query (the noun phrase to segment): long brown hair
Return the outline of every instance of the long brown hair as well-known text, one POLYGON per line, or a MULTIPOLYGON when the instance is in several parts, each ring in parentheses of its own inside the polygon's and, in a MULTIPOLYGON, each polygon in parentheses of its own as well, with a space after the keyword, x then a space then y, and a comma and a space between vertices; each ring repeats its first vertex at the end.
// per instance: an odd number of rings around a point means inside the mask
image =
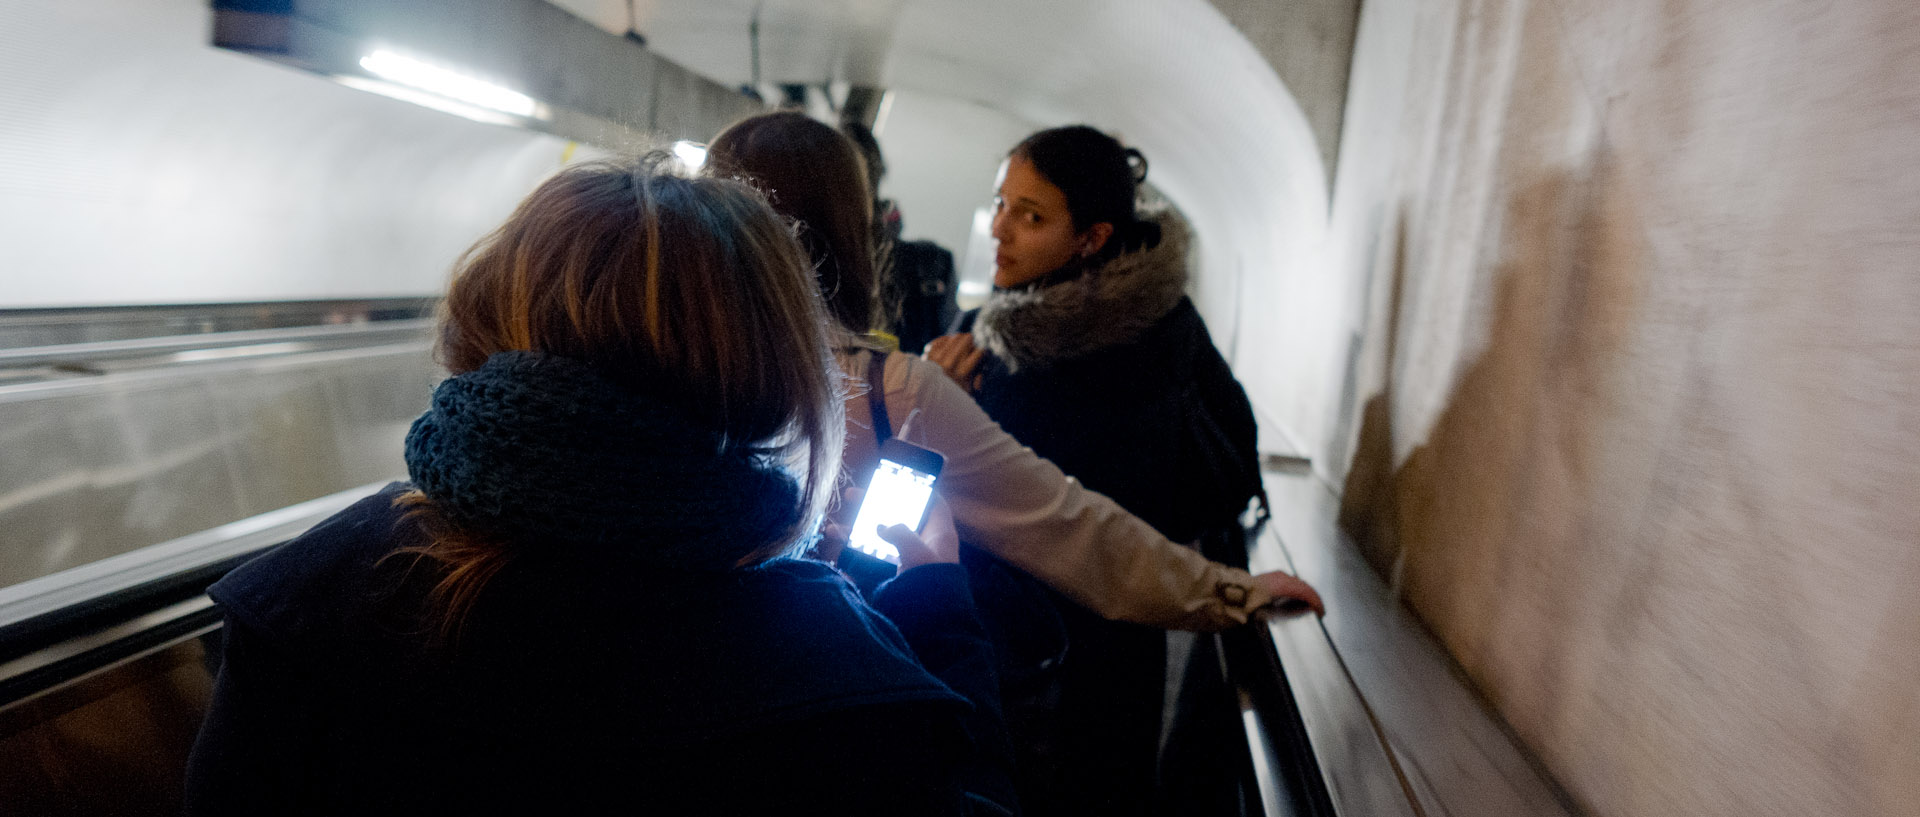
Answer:
MULTIPOLYGON (((782 219, 747 185, 715 178, 685 178, 667 172, 663 156, 629 162, 597 162, 568 167, 543 183, 521 203, 504 224, 462 255, 442 308, 438 358, 455 375, 478 368, 497 352, 533 350, 581 361, 614 382, 667 378, 666 388, 692 415, 708 418, 727 446, 749 446, 805 469, 796 523, 751 551, 739 565, 755 564, 792 551, 818 520, 832 498, 844 434, 842 382, 830 350, 822 304, 804 258, 782 219)), ((462 530, 435 513, 431 500, 415 491, 401 500, 423 519, 431 543, 412 551, 440 563, 444 573, 432 596, 444 608, 443 633, 455 633, 482 588, 512 558, 512 548, 485 530, 462 530)))
POLYGON ((741 177, 765 189, 774 210, 798 222, 800 238, 816 268, 820 288, 839 326, 860 334, 878 327, 879 309, 876 293, 877 266, 872 224, 872 205, 864 161, 852 141, 835 129, 795 111, 751 116, 724 129, 708 147, 708 173, 741 177))

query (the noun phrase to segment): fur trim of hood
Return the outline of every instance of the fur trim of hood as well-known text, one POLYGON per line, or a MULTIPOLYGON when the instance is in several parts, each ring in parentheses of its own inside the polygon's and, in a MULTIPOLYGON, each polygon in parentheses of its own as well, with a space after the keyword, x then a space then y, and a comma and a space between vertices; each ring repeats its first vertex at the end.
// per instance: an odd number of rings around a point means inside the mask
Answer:
POLYGON ((1188 224, 1168 206, 1142 210, 1141 219, 1159 224, 1162 236, 1156 245, 1124 253, 1070 281, 1030 290, 994 291, 980 309, 973 328, 976 343, 1001 360, 1013 371, 1065 361, 1137 339, 1179 304, 1188 281, 1187 256, 1191 241, 1188 224))

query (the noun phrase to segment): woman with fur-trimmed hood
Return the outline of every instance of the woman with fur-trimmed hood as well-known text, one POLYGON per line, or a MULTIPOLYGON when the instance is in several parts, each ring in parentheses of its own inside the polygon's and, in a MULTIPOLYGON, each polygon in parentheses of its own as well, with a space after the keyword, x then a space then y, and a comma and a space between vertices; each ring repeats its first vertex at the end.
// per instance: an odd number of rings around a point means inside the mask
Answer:
MULTIPOLYGON (((993 293, 982 307, 961 317, 957 333, 933 341, 926 354, 973 395, 988 415, 1019 441, 1178 542, 1229 541, 1240 546, 1239 516, 1260 492, 1252 408, 1185 293, 1190 235, 1186 223, 1168 206, 1137 207, 1137 187, 1147 174, 1145 157, 1092 127, 1072 126, 1037 132, 1012 150, 998 182, 992 233, 997 242, 993 293)), ((1162 630, 1102 618, 1063 597, 1054 597, 1070 637, 1052 720, 1037 734, 1015 735, 1022 748, 1023 803, 1029 814, 1123 814, 1202 813, 1191 792, 1155 788, 1170 771, 1157 766, 1165 689, 1166 642, 1162 630)), ((1311 587, 1280 593, 1320 607, 1311 587)), ((1245 566, 1245 552, 1208 555, 1245 566)))

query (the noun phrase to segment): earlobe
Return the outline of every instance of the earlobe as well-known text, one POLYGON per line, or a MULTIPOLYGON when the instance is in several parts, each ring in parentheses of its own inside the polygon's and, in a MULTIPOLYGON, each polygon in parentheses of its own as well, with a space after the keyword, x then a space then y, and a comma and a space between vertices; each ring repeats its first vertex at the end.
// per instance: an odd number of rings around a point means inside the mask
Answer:
POLYGON ((1111 238, 1113 230, 1111 225, 1103 222, 1091 226, 1082 242, 1079 253, 1081 258, 1087 258, 1100 251, 1111 238))

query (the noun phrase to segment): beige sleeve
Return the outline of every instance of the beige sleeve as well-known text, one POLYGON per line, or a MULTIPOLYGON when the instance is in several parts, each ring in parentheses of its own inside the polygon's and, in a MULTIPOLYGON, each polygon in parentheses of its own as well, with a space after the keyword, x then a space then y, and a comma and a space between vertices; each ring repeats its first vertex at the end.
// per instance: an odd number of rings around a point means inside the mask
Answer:
POLYGON ((946 459, 937 490, 950 506, 962 539, 1003 559, 1106 618, 1173 629, 1220 630, 1242 623, 1271 599, 1247 572, 1208 560, 1193 549, 1174 543, 1103 495, 1087 489, 1007 434, 934 364, 910 355, 893 355, 886 370, 886 399, 891 424, 906 440, 941 453, 946 459))

